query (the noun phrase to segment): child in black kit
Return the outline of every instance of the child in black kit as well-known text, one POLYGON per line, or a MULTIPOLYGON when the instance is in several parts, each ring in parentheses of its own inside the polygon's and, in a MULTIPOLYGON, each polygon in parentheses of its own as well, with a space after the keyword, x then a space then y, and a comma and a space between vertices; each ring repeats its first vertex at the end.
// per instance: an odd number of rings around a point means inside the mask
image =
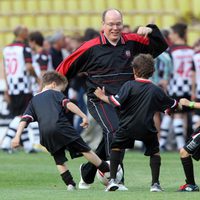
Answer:
POLYGON ((157 131, 155 127, 153 117, 156 112, 169 112, 175 110, 179 105, 177 101, 167 96, 162 89, 153 84, 148 78, 152 77, 154 70, 154 60, 150 55, 146 54, 141 54, 136 56, 132 63, 133 71, 135 79, 127 82, 122 86, 119 92, 115 96, 111 95, 105 96, 105 89, 97 88, 95 92, 94 92, 97 97, 106 102, 112 105, 120 110, 120 119, 119 126, 118 130, 115 135, 111 146, 112 152, 111 150, 110 166, 111 178, 107 187, 105 191, 114 191, 118 189, 118 184, 115 180, 118 166, 122 161, 120 155, 123 149, 130 148, 134 147, 134 141, 137 140, 143 141, 146 148, 145 155, 150 157, 150 165, 152 177, 152 184, 150 190, 152 192, 158 192, 162 191, 159 181, 159 175, 160 171, 161 159, 159 152, 159 143, 157 135, 157 131))
POLYGON ((87 128, 88 124, 88 120, 86 115, 74 104, 67 99, 62 93, 67 85, 67 81, 65 77, 61 75, 56 72, 47 72, 43 77, 43 89, 40 93, 33 97, 21 119, 15 138, 12 141, 12 147, 14 148, 19 146, 20 142, 20 136, 25 127, 31 122, 38 121, 39 125, 40 135, 40 143, 50 152, 54 159, 61 176, 64 182, 67 186, 67 190, 74 190, 76 185, 70 172, 65 164, 67 160, 65 156, 65 150, 68 149, 71 155, 75 155, 77 153, 82 153, 85 158, 96 166, 100 171, 105 172, 109 172, 109 167, 107 163, 99 158, 89 147, 83 140, 75 130, 70 123, 67 117, 66 113, 68 110, 80 116, 83 120, 81 124, 80 124, 83 128, 87 128))

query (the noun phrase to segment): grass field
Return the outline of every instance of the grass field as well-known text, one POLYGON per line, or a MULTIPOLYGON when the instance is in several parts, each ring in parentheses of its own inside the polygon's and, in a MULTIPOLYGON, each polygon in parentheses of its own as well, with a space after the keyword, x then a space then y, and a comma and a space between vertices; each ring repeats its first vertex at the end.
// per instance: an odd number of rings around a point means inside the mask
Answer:
MULTIPOLYGON (((160 177, 161 183, 165 191, 161 193, 149 193, 150 179, 150 172, 148 158, 143 156, 141 152, 127 152, 125 159, 126 179, 126 184, 130 191, 125 192, 119 191, 106 193, 103 186, 96 180, 90 190, 82 191, 84 190, 79 190, 72 192, 67 191, 59 176, 53 161, 51 157, 46 153, 41 153, 28 155, 23 152, 18 152, 10 155, 0 152, 0 200, 73 200, 127 200, 171 200, 192 200, 200 199, 200 193, 181 193, 175 192, 179 185, 184 184, 184 178, 181 164, 180 163, 178 153, 164 153, 162 156, 161 179, 160 177)), ((69 165, 77 184, 79 180, 79 165, 84 161, 83 157, 75 160, 70 160, 69 165)), ((196 176, 197 183, 200 183, 200 176, 199 163, 195 162, 196 176)))

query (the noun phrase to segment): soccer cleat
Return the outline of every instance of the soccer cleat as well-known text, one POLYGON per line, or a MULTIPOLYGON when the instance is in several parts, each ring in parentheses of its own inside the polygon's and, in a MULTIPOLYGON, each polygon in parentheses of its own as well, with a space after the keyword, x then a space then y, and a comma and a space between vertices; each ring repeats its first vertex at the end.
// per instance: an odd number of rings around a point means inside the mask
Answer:
POLYGON ((128 188, 123 184, 118 184, 118 187, 120 187, 116 190, 121 191, 128 191, 128 188))
POLYGON ((108 184, 105 189, 105 192, 112 191, 114 191, 118 189, 119 187, 119 186, 114 179, 111 179, 108 183, 108 184))
POLYGON ((81 174, 81 169, 83 164, 81 164, 79 169, 80 171, 80 181, 78 187, 79 189, 86 190, 90 188, 90 185, 84 182, 84 181, 81 174))
POLYGON ((159 183, 155 183, 151 185, 153 186, 150 187, 150 192, 162 192, 163 190, 160 185, 159 183))
POLYGON ((77 189, 76 188, 74 185, 70 184, 67 186, 67 190, 69 191, 73 191, 77 189))
POLYGON ((185 184, 181 186, 180 186, 178 190, 178 192, 198 192, 199 191, 199 187, 196 185, 189 184, 185 184))

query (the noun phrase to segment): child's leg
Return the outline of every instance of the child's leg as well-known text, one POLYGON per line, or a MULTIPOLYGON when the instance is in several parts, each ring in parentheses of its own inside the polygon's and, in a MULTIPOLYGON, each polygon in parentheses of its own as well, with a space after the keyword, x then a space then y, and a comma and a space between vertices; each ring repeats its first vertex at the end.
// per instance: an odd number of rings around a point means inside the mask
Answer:
POLYGON ((184 172, 185 173, 186 181, 187 184, 195 185, 194 172, 192 159, 189 153, 183 148, 181 148, 180 151, 180 157, 184 172))
POLYGON ((75 152, 79 152, 83 154, 84 157, 94 165, 102 172, 106 172, 110 171, 108 163, 100 159, 90 148, 83 140, 81 137, 79 138, 68 145, 68 147, 71 153, 75 152))
POLYGON ((62 179, 67 186, 70 185, 76 186, 75 185, 77 184, 74 181, 72 176, 69 170, 65 164, 64 164, 67 160, 67 158, 65 156, 65 148, 64 148, 62 149, 61 149, 54 153, 53 156, 58 170, 60 174, 62 179))
POLYGON ((116 176, 119 164, 123 163, 122 162, 122 161, 123 156, 121 155, 125 153, 119 149, 116 148, 111 150, 110 163, 110 179, 116 179, 116 176))
POLYGON ((65 164, 61 164, 63 165, 59 164, 59 166, 57 163, 57 168, 60 173, 60 174, 62 178, 62 179, 67 186, 70 185, 76 186, 76 183, 74 181, 72 176, 70 172, 65 164))
POLYGON ((160 167, 161 165, 161 158, 159 153, 157 153, 151 156, 150 157, 150 165, 152 177, 152 184, 157 183, 159 183, 160 167))
POLYGON ((94 152, 90 150, 91 151, 86 152, 82 152, 82 153, 86 159, 96 166, 99 170, 103 172, 107 172, 110 171, 108 163, 100 159, 94 152))
POLYGON ((159 151, 159 145, 158 138, 156 134, 148 134, 150 135, 146 136, 145 140, 143 140, 144 144, 146 148, 145 154, 143 155, 150 156, 150 163, 149 163, 151 171, 152 177, 152 186, 154 183, 158 183, 159 185, 159 177, 160 173, 161 159, 159 151))

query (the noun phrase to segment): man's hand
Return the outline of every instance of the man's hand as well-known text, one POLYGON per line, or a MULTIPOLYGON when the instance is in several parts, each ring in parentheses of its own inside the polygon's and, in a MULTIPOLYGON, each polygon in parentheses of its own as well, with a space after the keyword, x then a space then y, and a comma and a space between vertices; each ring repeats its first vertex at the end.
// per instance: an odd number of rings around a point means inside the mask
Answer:
POLYGON ((82 120, 83 120, 81 124, 80 125, 81 127, 86 128, 89 126, 89 122, 87 117, 83 117, 82 120))
POLYGON ((152 33, 152 28, 146 27, 139 27, 137 33, 139 35, 146 37, 148 36, 148 34, 152 33))
POLYGON ((98 86, 94 93, 99 99, 102 99, 103 96, 105 96, 105 88, 103 87, 102 89, 99 87, 98 86))
POLYGON ((185 98, 181 98, 180 101, 179 101, 181 105, 189 107, 190 103, 190 101, 189 100, 185 98))
POLYGON ((11 146, 12 148, 16 148, 20 146, 20 138, 18 137, 14 137, 11 142, 11 146))

